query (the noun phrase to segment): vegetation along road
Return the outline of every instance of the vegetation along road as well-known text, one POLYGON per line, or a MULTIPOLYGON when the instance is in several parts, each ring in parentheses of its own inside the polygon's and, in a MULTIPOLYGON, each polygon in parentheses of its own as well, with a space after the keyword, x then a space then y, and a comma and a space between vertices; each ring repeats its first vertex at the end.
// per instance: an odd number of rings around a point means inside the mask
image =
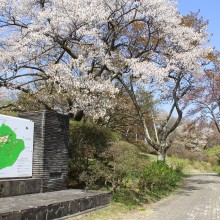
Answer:
POLYGON ((180 192, 176 195, 163 200, 153 205, 151 211, 148 216, 141 219, 148 220, 183 220, 215 220, 220 219, 220 177, 213 174, 194 174, 189 176, 186 181, 186 184, 180 192))

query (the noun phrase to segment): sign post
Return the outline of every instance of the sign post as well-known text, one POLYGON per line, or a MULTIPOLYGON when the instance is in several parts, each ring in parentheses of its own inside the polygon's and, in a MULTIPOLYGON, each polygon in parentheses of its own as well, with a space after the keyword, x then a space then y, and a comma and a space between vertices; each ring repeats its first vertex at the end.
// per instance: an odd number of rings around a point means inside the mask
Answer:
POLYGON ((34 127, 34 123, 30 120, 14 117, 4 115, 0 115, 0 178, 17 178, 32 177, 33 152, 33 145, 34 127))

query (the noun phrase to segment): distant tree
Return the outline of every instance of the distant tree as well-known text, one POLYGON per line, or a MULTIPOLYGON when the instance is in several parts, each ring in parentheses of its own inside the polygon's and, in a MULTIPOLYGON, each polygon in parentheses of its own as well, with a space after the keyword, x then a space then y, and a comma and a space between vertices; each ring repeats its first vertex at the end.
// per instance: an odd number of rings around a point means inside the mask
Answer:
POLYGON ((218 57, 219 53, 218 53, 214 55, 216 56, 212 56, 211 59, 213 66, 213 67, 206 70, 203 74, 199 75, 197 79, 193 91, 192 89, 189 95, 188 94, 187 100, 192 100, 193 105, 191 109, 188 111, 188 115, 193 115, 195 116, 195 120, 205 121, 206 123, 207 119, 212 121, 216 127, 217 130, 220 134, 220 61, 218 57))
POLYGON ((207 141, 209 136, 211 136, 212 130, 208 124, 205 125, 201 128, 200 124, 193 121, 187 121, 180 126, 178 134, 179 138, 179 144, 181 144, 185 146, 188 150, 202 149, 207 147, 208 142, 207 141))

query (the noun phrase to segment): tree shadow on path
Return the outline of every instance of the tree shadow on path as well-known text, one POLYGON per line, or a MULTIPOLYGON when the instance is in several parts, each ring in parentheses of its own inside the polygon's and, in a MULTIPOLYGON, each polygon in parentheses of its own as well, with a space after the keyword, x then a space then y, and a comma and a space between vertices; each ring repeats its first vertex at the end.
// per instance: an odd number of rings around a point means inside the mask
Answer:
POLYGON ((188 175, 186 179, 180 192, 178 193, 179 195, 188 196, 196 191, 200 190, 204 187, 201 185, 214 184, 220 184, 220 178, 215 174, 191 174, 193 175, 188 175), (216 178, 216 180, 201 179, 201 177, 207 177, 210 176, 215 176, 216 178))

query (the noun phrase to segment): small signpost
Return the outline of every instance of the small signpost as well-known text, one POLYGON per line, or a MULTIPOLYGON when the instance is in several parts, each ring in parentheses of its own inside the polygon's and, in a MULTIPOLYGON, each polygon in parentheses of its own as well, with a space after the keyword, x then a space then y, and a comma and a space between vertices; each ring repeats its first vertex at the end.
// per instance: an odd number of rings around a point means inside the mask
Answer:
POLYGON ((34 126, 34 122, 29 120, 16 117, 13 117, 4 115, 0 115, 0 178, 15 178, 32 177, 33 152, 33 146, 34 126))

